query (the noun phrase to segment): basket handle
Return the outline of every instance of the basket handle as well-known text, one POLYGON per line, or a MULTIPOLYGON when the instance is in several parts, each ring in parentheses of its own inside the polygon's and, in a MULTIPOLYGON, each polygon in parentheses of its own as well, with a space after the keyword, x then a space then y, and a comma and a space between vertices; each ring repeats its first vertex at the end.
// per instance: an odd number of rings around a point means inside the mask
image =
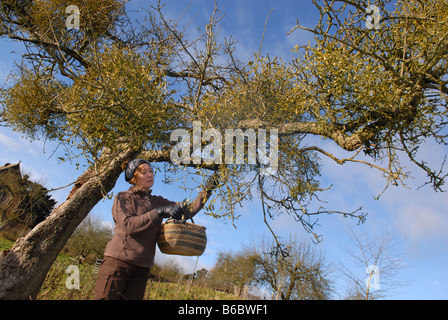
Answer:
MULTIPOLYGON (((187 219, 186 219, 184 215, 182 215, 182 220, 181 220, 183 224, 185 224, 187 219)), ((194 221, 192 217, 190 219, 193 224, 194 222, 194 221)))
MULTIPOLYGON (((186 205, 187 201, 187 199, 185 199, 181 202, 180 203, 181 207, 184 207, 186 205)), ((185 215, 182 215, 182 219, 180 220, 182 224, 185 224, 187 219, 186 220, 185 215)), ((169 223, 176 221, 176 220, 171 218, 166 221, 166 223, 171 222, 169 223)), ((188 219, 190 219, 193 224, 194 222, 194 221, 192 217, 190 218, 188 219)), ((179 221, 178 219, 177 221, 179 221)))
MULTIPOLYGON (((187 204, 187 200, 186 198, 180 203, 182 208, 184 208, 187 204)), ((185 215, 182 215, 182 220, 181 220, 183 224, 185 224, 187 219, 186 220, 185 215)), ((194 223, 194 221, 192 217, 189 219, 193 222, 191 223, 194 223)))
MULTIPOLYGON (((182 219, 180 220, 176 220, 172 218, 171 218, 167 220, 166 219, 166 223, 171 223, 176 221, 180 221, 183 224, 185 224, 187 219, 186 219, 184 215, 182 215, 182 219)), ((194 222, 193 218, 190 218, 190 219, 192 222, 193 224, 194 222)))
MULTIPOLYGON (((181 203, 180 201, 180 205, 183 209, 185 207, 187 203, 187 199, 184 199, 181 203)), ((185 224, 187 219, 186 220, 185 215, 182 215, 182 219, 180 220, 182 224, 185 224)), ((177 220, 174 219, 170 219, 165 222, 169 222, 167 221, 173 222, 177 220)), ((190 219, 194 225, 194 221, 192 217, 190 219)))

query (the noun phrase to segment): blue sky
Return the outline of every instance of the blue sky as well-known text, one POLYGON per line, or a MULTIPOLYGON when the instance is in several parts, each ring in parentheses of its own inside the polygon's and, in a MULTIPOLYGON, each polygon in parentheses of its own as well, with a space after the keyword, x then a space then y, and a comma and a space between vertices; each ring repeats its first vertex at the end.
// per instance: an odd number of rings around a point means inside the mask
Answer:
MULTIPOLYGON (((343 248, 354 249, 349 240, 351 228, 357 234, 366 233, 371 235, 388 229, 398 237, 401 256, 396 258, 404 259, 407 267, 402 273, 402 278, 410 281, 410 285, 397 290, 390 298, 403 299, 448 299, 448 277, 446 273, 448 262, 448 197, 446 193, 436 193, 428 186, 418 189, 425 181, 426 176, 410 163, 402 161, 413 174, 413 178, 408 181, 408 188, 391 186, 379 200, 372 199, 383 191, 386 181, 379 172, 359 164, 338 165, 325 157, 322 161, 322 186, 332 186, 331 190, 323 193, 321 199, 328 202, 327 206, 332 209, 351 211, 361 206, 368 214, 366 223, 357 226, 356 221, 338 216, 321 216, 315 231, 323 236, 323 241, 316 246, 326 255, 327 262, 335 269, 339 260, 350 265, 343 248)), ((266 18, 271 10, 262 51, 272 56, 280 56, 286 61, 295 56, 291 50, 297 44, 303 44, 313 40, 311 34, 298 30, 289 36, 285 35, 295 24, 297 20, 312 28, 318 17, 311 0, 293 1, 246 1, 222 1, 217 4, 225 12, 221 32, 222 38, 230 35, 238 41, 237 54, 242 60, 249 59, 254 51, 258 51, 266 18)), ((22 169, 30 173, 34 179, 43 181, 47 188, 61 187, 75 180, 82 172, 70 163, 59 163, 56 157, 64 151, 51 142, 39 141, 30 142, 8 128, 0 127, 0 164, 22 161, 22 169)), ((235 221, 236 229, 229 220, 217 220, 199 213, 195 218, 195 222, 207 226, 208 245, 205 254, 198 259, 198 268, 212 268, 217 252, 224 250, 237 250, 250 243, 253 238, 268 236, 268 230, 264 224, 258 198, 245 204, 236 210, 241 217, 235 221)), ((13 65, 14 60, 19 60, 22 47, 8 40, 1 40, 0 83, 4 83, 13 65)), ((279 216, 270 223, 277 233, 285 237, 292 235, 309 242, 312 237, 289 216, 279 216)), ((194 17, 193 26, 203 26, 213 7, 213 0, 191 0, 191 4, 183 19, 186 24, 194 17)), ((163 185, 159 172, 152 192, 173 200, 182 200, 187 197, 192 199, 195 195, 181 189, 181 181, 168 185, 163 185)), ((432 144, 422 146, 421 156, 431 163, 439 164, 447 152, 446 148, 432 144)), ((193 267, 197 258, 168 256, 158 253, 155 261, 166 262, 173 259, 189 273, 193 267)), ((105 223, 112 224, 111 210, 112 200, 101 201, 91 213, 100 217, 105 223)), ((187 2, 167 0, 165 11, 171 18, 176 19, 181 15, 187 2)), ((137 17, 140 8, 148 6, 151 1, 131 0, 126 10, 137 17)), ((335 272, 330 276, 335 280, 336 298, 342 297, 345 291, 345 284, 335 272)), ((311 141, 339 155, 344 154, 335 144, 317 139, 311 141)), ((115 194, 130 187, 121 175, 113 191, 115 194)), ((70 190, 65 188, 52 193, 57 201, 64 201, 70 190)), ((353 271, 364 277, 364 268, 353 265, 353 271)))

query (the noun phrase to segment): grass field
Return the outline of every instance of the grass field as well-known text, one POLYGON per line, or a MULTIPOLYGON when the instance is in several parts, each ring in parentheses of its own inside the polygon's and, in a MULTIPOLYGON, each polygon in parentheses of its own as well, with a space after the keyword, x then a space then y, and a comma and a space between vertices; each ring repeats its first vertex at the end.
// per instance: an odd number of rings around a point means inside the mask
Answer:
MULTIPOLYGON (((93 265, 77 265, 79 269, 80 283, 80 289, 67 289, 66 282, 70 275, 64 271, 73 261, 65 257, 60 255, 51 268, 37 298, 39 300, 88 300, 92 299, 96 281, 97 275, 93 270, 93 265)), ((235 296, 208 288, 201 287, 200 282, 191 284, 181 283, 171 283, 149 280, 147 285, 144 300, 228 300, 239 299, 235 296)))
POLYGON ((11 248, 14 244, 14 242, 3 238, 1 236, 0 238, 0 251, 6 250, 11 248))
MULTIPOLYGON (((67 289, 66 282, 71 275, 64 270, 74 262, 67 256, 60 255, 51 268, 37 298, 39 300, 88 300, 92 299, 96 281, 97 275, 94 271, 93 265, 87 264, 75 265, 79 267, 80 289, 67 289)), ((172 283, 149 280, 147 286, 144 299, 147 300, 228 300, 239 299, 236 296, 208 288, 203 287, 201 281, 190 284, 182 282, 172 283)))
MULTIPOLYGON (((37 297, 38 300, 89 300, 93 298, 93 294, 97 277, 92 264, 80 264, 75 262, 73 257, 61 252, 48 273, 45 281, 37 297), (67 279, 72 275, 65 272, 69 265, 74 265, 78 267, 79 273, 79 289, 69 289, 66 284, 67 279)), ((175 283, 163 282, 149 280, 147 286, 144 299, 147 300, 230 300, 239 299, 236 296, 204 287, 203 282, 196 280, 189 284, 184 281, 175 283)), ((15 242, 0 238, 0 251, 11 248, 15 242)))

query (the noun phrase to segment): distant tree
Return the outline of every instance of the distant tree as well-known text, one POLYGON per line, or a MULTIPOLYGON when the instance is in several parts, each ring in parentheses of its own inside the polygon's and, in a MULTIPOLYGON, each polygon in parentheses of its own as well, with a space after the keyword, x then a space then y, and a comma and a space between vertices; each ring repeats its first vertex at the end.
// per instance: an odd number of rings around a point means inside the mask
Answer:
POLYGON ((316 251, 315 247, 309 244, 291 239, 284 243, 280 243, 274 239, 270 240, 264 239, 254 243, 249 247, 245 249, 245 254, 254 257, 256 271, 254 275, 254 279, 257 284, 271 291, 273 299, 290 300, 322 300, 329 299, 332 292, 331 282, 328 276, 328 268, 323 254, 316 251))
POLYGON ((76 254, 79 258, 83 259, 92 254, 98 257, 102 257, 106 246, 112 237, 113 232, 111 228, 104 225, 100 219, 89 215, 78 227, 68 241, 66 246, 67 250, 76 254))
POLYGON ((218 253, 217 260, 214 267, 211 271, 211 281, 215 283, 215 286, 223 286, 229 288, 238 287, 240 296, 244 291, 244 287, 250 286, 254 281, 255 266, 254 261, 251 256, 246 256, 241 252, 235 253, 222 251, 218 253))
POLYGON ((219 252, 217 260, 214 267, 211 271, 212 275, 210 281, 214 282, 215 286, 238 287, 241 294, 244 287, 259 287, 270 290, 274 299, 289 300, 324 299, 328 299, 332 293, 331 282, 328 276, 327 267, 323 254, 316 252, 313 247, 302 242, 299 243, 291 239, 285 243, 281 243, 275 239, 269 240, 265 238, 255 242, 236 253, 229 252, 219 252))
POLYGON ((402 271, 406 269, 406 258, 399 248, 399 244, 397 239, 392 232, 388 230, 382 233, 357 234, 351 231, 351 247, 344 248, 346 261, 340 261, 339 266, 339 273, 348 285, 346 299, 361 300, 372 300, 384 298, 387 295, 392 295, 394 290, 409 285, 410 281, 402 279, 402 271))
POLYGON ((181 266, 176 263, 172 260, 173 261, 167 262, 159 266, 160 269, 158 273, 158 276, 163 278, 172 280, 177 279, 182 275, 183 275, 183 271, 181 266))
POLYGON ((200 280, 205 280, 209 272, 207 269, 203 268, 201 269, 197 271, 196 271, 195 275, 195 279, 200 280))

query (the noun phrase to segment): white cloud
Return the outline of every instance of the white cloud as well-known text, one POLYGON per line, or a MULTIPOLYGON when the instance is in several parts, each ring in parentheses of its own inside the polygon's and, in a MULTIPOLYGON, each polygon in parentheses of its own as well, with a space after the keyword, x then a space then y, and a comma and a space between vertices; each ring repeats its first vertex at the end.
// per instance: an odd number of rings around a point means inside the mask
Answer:
POLYGON ((431 197, 425 192, 420 192, 429 197, 425 198, 416 192, 412 192, 410 197, 404 202, 400 204, 397 208, 396 216, 394 220, 398 230, 405 236, 414 241, 423 240, 428 240, 432 238, 447 236, 448 226, 448 213, 447 208, 448 202, 445 198, 445 202, 438 194, 431 197))
POLYGON ((26 157, 34 158, 42 153, 44 148, 44 143, 40 140, 35 140, 31 141, 24 138, 18 133, 13 131, 11 128, 0 128, 0 146, 3 150, 7 149, 11 152, 3 152, 0 161, 8 157, 8 162, 15 161, 14 159, 21 157, 16 161, 22 160, 26 157))
POLYGON ((23 151, 23 142, 21 139, 14 137, 13 139, 12 137, 7 135, 0 132, 0 145, 1 143, 3 149, 6 148, 12 151, 16 152, 23 151))

